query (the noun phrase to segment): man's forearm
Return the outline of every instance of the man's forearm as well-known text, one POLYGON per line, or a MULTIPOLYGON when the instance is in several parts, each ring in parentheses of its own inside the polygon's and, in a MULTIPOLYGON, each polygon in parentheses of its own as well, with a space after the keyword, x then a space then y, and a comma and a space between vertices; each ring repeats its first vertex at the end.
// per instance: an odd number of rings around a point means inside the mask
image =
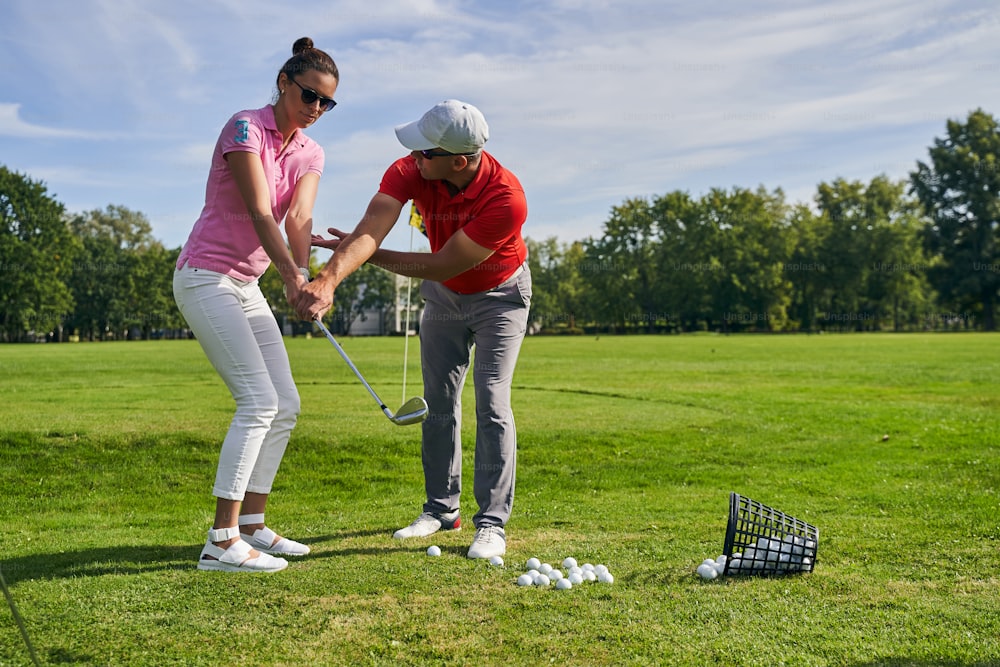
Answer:
POLYGON ((349 235, 340 244, 334 254, 317 276, 316 279, 333 287, 337 286, 345 278, 365 263, 377 250, 377 245, 374 239, 366 235, 353 236, 349 235))
POLYGON ((391 272, 404 276, 440 282, 450 279, 461 272, 449 263, 439 253, 413 252, 408 252, 378 249, 367 262, 391 272))

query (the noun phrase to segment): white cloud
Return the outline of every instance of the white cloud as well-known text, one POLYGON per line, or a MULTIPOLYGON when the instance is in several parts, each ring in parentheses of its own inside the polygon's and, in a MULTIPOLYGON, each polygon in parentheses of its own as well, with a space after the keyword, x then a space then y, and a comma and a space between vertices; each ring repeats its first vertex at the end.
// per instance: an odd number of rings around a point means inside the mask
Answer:
POLYGON ((21 118, 21 110, 22 104, 16 103, 0 103, 0 136, 14 137, 24 139, 38 139, 65 138, 95 140, 109 137, 109 134, 64 128, 51 127, 30 123, 21 118))
MULTIPOLYGON (((821 0, 811 3, 763 0, 743 5, 711 0, 694 3, 558 0, 536 3, 469 3, 456 0, 305 0, 293 12, 279 3, 252 0, 150 4, 136 0, 83 0, 67 4, 58 21, 30 0, 14 0, 17 38, 1 48, 13 65, 0 73, 0 135, 27 139, 63 138, 60 147, 75 165, 92 145, 74 145, 73 140, 107 137, 77 127, 116 133, 101 149, 108 157, 109 182, 185 184, 205 176, 212 145, 224 120, 237 109, 266 104, 277 72, 296 38, 307 34, 336 58, 342 74, 338 108, 308 131, 328 152, 316 218, 349 225, 360 217, 386 166, 402 152, 392 132, 393 125, 413 119, 441 98, 458 97, 477 104, 488 117, 493 134, 487 148, 519 176, 529 194, 530 232, 558 230, 567 241, 597 232, 611 207, 628 198, 688 189, 695 196, 713 187, 783 187, 791 199, 809 199, 818 182, 838 178, 867 179, 883 171, 902 178, 951 118, 962 118, 976 106, 1000 114, 1000 92, 991 84, 1000 56, 1000 22, 992 4, 977 0, 821 0)), ((140 203, 144 190, 134 186, 134 205, 177 221, 170 241, 182 242, 189 228, 191 203, 203 195, 201 187, 183 202, 149 187, 148 204, 140 203), (171 216, 173 203, 185 211, 171 216)), ((35 152, 19 146, 4 159, 41 166, 35 152)), ((92 195, 115 203, 119 193, 113 185, 92 195)), ((60 154, 48 151, 49 167, 60 167, 60 154)))

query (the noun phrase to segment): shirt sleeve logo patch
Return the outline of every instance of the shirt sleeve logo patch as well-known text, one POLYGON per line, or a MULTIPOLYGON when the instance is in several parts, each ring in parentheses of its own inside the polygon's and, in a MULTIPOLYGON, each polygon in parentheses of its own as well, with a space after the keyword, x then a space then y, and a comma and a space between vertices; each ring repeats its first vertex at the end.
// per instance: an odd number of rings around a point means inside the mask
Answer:
POLYGON ((236 133, 234 138, 237 143, 247 143, 249 140, 249 134, 248 130, 249 126, 249 121, 244 119, 235 120, 236 133))

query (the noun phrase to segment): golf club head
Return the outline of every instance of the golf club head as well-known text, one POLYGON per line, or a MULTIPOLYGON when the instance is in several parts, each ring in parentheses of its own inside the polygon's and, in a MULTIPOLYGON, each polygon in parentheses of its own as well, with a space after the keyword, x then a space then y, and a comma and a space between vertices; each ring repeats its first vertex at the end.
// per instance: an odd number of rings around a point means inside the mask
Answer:
POLYGON ((422 422, 427 417, 428 407, 425 400, 421 397, 414 397, 402 405, 393 416, 390 416, 390 420, 394 423, 401 426, 414 424, 422 422))

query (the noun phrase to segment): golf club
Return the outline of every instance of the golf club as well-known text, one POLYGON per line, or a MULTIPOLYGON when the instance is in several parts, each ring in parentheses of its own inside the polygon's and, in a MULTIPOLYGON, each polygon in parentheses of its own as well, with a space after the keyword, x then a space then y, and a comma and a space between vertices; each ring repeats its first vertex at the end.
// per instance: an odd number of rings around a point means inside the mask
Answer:
POLYGON ((0 570, 0 586, 11 610, 14 619, 20 631, 24 641, 27 647, 33 664, 36 666, 40 665, 38 658, 33 645, 30 639, 25 625, 6 583, 5 578, 0 570))
POLYGON ((369 392, 388 419, 397 425, 403 426, 422 422, 427 417, 428 407, 423 397, 414 397, 407 401, 394 413, 389 410, 350 359, 343 349, 320 319, 315 319, 316 323, 337 350, 340 355, 369 392))

